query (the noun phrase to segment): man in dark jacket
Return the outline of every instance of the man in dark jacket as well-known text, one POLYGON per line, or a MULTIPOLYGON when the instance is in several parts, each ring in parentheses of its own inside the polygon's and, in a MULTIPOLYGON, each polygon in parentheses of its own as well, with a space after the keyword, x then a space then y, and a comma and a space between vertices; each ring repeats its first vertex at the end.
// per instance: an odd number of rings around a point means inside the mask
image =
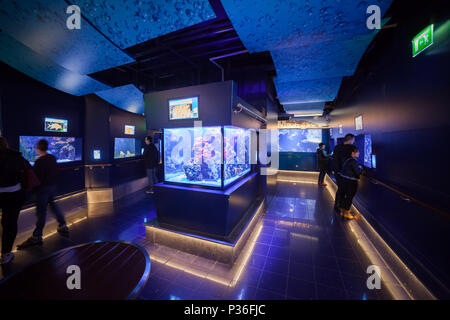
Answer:
POLYGON ((335 197, 335 203, 334 208, 336 212, 339 212, 341 207, 340 203, 342 196, 342 191, 341 187, 342 181, 340 174, 344 161, 351 156, 351 151, 354 146, 355 136, 352 134, 348 134, 344 137, 344 141, 342 144, 338 144, 335 148, 333 152, 332 165, 337 186, 337 189, 335 197))
POLYGON ((147 173, 149 189, 145 192, 149 194, 153 194, 153 185, 157 183, 156 171, 159 164, 159 153, 157 149, 152 140, 152 136, 146 136, 145 139, 145 144, 144 151, 143 155, 145 168, 147 173))
POLYGON ((34 171, 41 184, 36 189, 36 212, 37 220, 35 229, 32 236, 23 243, 18 246, 18 249, 22 249, 33 245, 42 244, 42 236, 46 221, 47 205, 49 205, 58 222, 58 226, 57 231, 62 234, 67 234, 69 231, 62 213, 59 207, 54 200, 56 189, 58 170, 57 161, 55 157, 47 152, 48 148, 48 140, 42 139, 37 142, 36 149, 39 156, 34 165, 34 171))
POLYGON ((325 175, 328 170, 329 166, 329 156, 326 151, 325 148, 325 144, 323 143, 319 143, 319 147, 316 151, 317 155, 318 167, 319 171, 318 184, 321 186, 327 186, 327 184, 324 184, 324 179, 325 175))
POLYGON ((350 210, 354 196, 355 196, 358 188, 358 181, 362 172, 363 168, 361 164, 358 164, 356 160, 359 156, 359 151, 356 146, 352 146, 351 151, 351 156, 344 161, 340 174, 341 180, 341 192, 340 213, 342 217, 349 219, 355 218, 351 215, 350 210))
POLYGON ((2 244, 0 264, 7 264, 14 258, 14 254, 11 252, 17 233, 18 226, 17 225, 20 210, 25 200, 25 193, 22 186, 23 174, 27 164, 30 167, 29 163, 22 157, 20 152, 9 149, 6 139, 0 136, 0 208, 2 211, 2 217, 1 221, 2 229, 2 244))

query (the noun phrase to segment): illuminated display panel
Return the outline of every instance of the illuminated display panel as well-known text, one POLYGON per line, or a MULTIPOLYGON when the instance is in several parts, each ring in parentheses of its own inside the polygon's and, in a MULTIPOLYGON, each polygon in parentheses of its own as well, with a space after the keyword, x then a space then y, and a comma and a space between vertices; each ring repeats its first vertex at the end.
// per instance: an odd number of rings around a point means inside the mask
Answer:
POLYGON ((360 116, 355 117, 355 130, 363 130, 363 120, 362 115, 358 115, 360 116))
POLYGON ((114 141, 114 159, 117 159, 134 157, 138 155, 136 150, 140 151, 138 150, 140 149, 136 147, 137 145, 137 139, 131 138, 120 138, 116 137, 114 141))
POLYGON ((135 133, 135 126, 129 125, 125 125, 124 135, 125 134, 130 135, 134 135, 135 133))
POLYGON ((44 120, 44 131, 51 132, 67 132, 68 128, 68 120, 61 119, 47 118, 47 116, 44 120))
POLYGON ((188 119, 195 119, 199 117, 198 106, 198 97, 187 98, 174 100, 169 100, 169 120, 188 119))
POLYGON ((48 141, 48 146, 49 148, 47 152, 51 154, 56 157, 58 163, 62 163, 78 161, 82 161, 82 138, 74 137, 63 137, 41 136, 19 136, 19 147, 23 157, 33 164, 38 157, 35 147, 39 140, 44 139, 48 141))

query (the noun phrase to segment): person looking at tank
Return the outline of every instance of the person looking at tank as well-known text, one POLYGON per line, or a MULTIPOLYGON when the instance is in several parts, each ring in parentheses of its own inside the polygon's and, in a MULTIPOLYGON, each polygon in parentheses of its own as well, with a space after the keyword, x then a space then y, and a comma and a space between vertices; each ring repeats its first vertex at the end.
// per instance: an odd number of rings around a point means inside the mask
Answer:
POLYGON ((17 233, 19 212, 25 201, 25 192, 23 186, 23 174, 26 168, 31 168, 30 164, 22 156, 20 152, 9 149, 7 141, 4 137, 0 137, 0 208, 2 211, 1 226, 2 224, 2 246, 1 251, 0 264, 4 265, 12 261, 15 255, 11 252, 17 233))
POLYGON ((64 217, 59 207, 54 199, 55 197, 58 169, 56 157, 48 153, 48 140, 42 139, 37 142, 35 149, 39 157, 36 160, 33 168, 36 175, 40 182, 40 184, 36 189, 36 212, 37 220, 35 228, 31 237, 17 247, 19 250, 30 246, 43 244, 42 237, 46 221, 47 205, 49 205, 58 223, 57 231, 61 234, 68 234, 69 230, 64 217))
POLYGON ((352 204, 353 199, 357 192, 358 186, 358 181, 363 170, 363 166, 360 164, 358 164, 356 159, 359 157, 359 149, 355 146, 351 145, 351 156, 346 159, 343 164, 342 169, 340 173, 341 181, 341 192, 340 213, 341 217, 348 219, 354 219, 354 216, 350 213, 350 209, 352 204))
POLYGON ((329 161, 330 155, 326 152, 324 143, 319 143, 319 147, 316 151, 317 155, 317 159, 319 172, 318 183, 319 186, 328 186, 324 182, 325 175, 329 168, 329 161))
POLYGON ((335 197, 335 202, 334 209, 336 212, 340 212, 341 205, 340 201, 342 200, 342 190, 341 186, 342 184, 342 180, 340 176, 340 173, 342 169, 344 161, 350 157, 354 146, 355 136, 349 133, 345 135, 343 143, 338 145, 334 148, 332 160, 332 164, 335 180, 336 178, 337 189, 335 197))
POLYGON ((159 162, 159 152, 154 144, 151 136, 146 136, 145 141, 144 154, 143 152, 144 163, 148 179, 148 190, 145 192, 148 194, 152 194, 154 193, 153 189, 153 185, 157 183, 157 179, 156 172, 159 162))

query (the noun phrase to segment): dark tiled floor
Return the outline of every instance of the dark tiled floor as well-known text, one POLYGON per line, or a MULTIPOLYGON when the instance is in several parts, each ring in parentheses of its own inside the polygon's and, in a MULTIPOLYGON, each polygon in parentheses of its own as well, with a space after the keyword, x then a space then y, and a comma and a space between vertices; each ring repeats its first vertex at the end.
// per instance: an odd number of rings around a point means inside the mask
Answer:
POLYGON ((37 258, 64 247, 94 240, 110 240, 117 239, 136 242, 146 248, 152 258, 152 266, 149 280, 138 299, 390 299, 390 295, 383 289, 374 291, 367 289, 365 268, 370 264, 362 251, 345 229, 332 211, 333 201, 327 191, 312 184, 280 182, 277 196, 273 199, 261 223, 260 234, 247 244, 248 260, 243 253, 236 265, 230 268, 217 262, 149 243, 145 238, 144 221, 154 218, 154 208, 151 198, 141 193, 132 196, 113 205, 99 205, 86 208, 88 219, 72 226, 70 236, 66 238, 55 235, 48 238, 42 247, 16 253, 17 257, 8 269, 3 269, 1 274, 7 274, 16 270, 37 258))

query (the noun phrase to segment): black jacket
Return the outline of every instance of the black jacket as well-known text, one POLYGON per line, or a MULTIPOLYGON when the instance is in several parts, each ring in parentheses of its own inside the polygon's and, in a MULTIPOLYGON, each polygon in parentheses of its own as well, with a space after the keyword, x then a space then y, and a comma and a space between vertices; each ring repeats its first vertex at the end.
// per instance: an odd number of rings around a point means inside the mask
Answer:
POLYGON ((34 167, 34 171, 39 180, 41 184, 39 185, 44 186, 54 185, 57 183, 58 169, 56 157, 50 154, 48 154, 38 158, 35 162, 34 167))
POLYGON ((332 162, 332 168, 335 173, 335 174, 341 172, 343 165, 344 161, 352 156, 351 155, 353 145, 349 144, 338 144, 334 149, 333 153, 332 162))
POLYGON ((144 150, 143 156, 144 158, 144 164, 146 169, 151 169, 157 167, 159 163, 159 153, 156 147, 153 143, 148 144, 150 145, 145 145, 144 150))
POLYGON ((341 177, 351 180, 359 180, 361 174, 363 169, 362 165, 358 164, 355 158, 350 157, 345 160, 343 164, 343 167, 340 173, 341 177))
POLYGON ((0 151, 0 186, 1 188, 13 186, 23 182, 23 177, 24 171, 27 166, 30 167, 29 163, 22 157, 21 153, 10 149, 0 151))
POLYGON ((318 167, 321 171, 323 169, 328 169, 329 157, 325 156, 324 152, 326 151, 319 148, 316 150, 317 156, 318 167))

